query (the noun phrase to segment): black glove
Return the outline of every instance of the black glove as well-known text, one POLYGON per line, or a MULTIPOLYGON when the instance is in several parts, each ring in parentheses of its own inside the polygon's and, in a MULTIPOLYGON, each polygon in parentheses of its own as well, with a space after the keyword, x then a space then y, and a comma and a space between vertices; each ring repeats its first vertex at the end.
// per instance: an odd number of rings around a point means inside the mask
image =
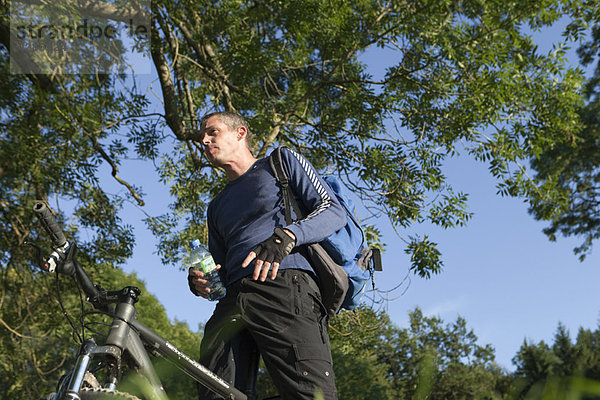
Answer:
POLYGON ((256 260, 262 260, 266 263, 276 263, 280 264, 285 256, 289 255, 295 245, 296 240, 279 227, 276 227, 272 236, 260 244, 255 249, 251 250, 256 254, 256 260))

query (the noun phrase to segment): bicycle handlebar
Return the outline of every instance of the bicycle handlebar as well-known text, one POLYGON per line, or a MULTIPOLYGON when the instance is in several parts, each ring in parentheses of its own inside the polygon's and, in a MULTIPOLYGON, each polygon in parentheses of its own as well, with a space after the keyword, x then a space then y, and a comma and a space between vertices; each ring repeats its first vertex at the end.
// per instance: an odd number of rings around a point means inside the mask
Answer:
MULTIPOLYGON (((54 250, 48 258, 42 268, 49 272, 53 272, 61 263, 65 258, 69 250, 75 250, 69 248, 69 244, 66 240, 64 234, 58 225, 53 215, 44 203, 39 202, 34 205, 33 210, 43 227, 51 238, 54 246, 54 250)), ((68 271, 63 269, 63 271, 58 271, 70 275, 74 274, 72 268, 68 271)))
POLYGON ((39 202, 34 205, 33 210, 44 228, 49 235, 54 245, 59 248, 63 247, 67 242, 65 237, 54 217, 44 203, 39 202))
POLYGON ((95 286, 85 271, 77 261, 74 256, 77 245, 70 246, 54 217, 44 203, 39 202, 34 205, 33 210, 44 228, 51 238, 55 248, 54 252, 50 255, 43 268, 52 273, 58 267, 58 272, 68 275, 74 276, 81 286, 89 301, 98 309, 107 309, 107 302, 100 298, 101 294, 98 287, 95 286))

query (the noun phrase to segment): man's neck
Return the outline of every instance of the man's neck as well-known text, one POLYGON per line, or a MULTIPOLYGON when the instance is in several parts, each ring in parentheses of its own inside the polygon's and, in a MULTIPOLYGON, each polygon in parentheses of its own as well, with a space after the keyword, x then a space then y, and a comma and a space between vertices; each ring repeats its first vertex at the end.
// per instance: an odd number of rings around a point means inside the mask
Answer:
POLYGON ((247 152, 232 162, 227 165, 223 166, 223 168, 229 181, 234 181, 248 171, 257 160, 251 153, 247 152))

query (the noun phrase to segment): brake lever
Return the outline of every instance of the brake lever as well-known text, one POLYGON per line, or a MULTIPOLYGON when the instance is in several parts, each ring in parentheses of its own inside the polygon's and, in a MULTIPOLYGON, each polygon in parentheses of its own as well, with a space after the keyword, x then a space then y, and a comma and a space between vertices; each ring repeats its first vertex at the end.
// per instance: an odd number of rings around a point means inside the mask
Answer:
POLYGON ((42 249, 36 244, 28 241, 24 241, 23 244, 32 247, 36 250, 36 263, 38 267, 39 268, 44 271, 48 271, 44 267, 44 261, 42 253, 42 249))

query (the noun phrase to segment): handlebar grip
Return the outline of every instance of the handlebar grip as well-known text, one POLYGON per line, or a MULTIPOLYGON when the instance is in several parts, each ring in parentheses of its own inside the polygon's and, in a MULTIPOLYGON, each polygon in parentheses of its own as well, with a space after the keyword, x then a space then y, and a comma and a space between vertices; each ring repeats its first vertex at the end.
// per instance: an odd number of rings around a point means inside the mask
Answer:
POLYGON ((33 210, 42 225, 46 231, 49 235, 55 247, 61 247, 65 245, 67 241, 63 233, 51 212, 46 206, 43 202, 38 202, 34 205, 33 210))

